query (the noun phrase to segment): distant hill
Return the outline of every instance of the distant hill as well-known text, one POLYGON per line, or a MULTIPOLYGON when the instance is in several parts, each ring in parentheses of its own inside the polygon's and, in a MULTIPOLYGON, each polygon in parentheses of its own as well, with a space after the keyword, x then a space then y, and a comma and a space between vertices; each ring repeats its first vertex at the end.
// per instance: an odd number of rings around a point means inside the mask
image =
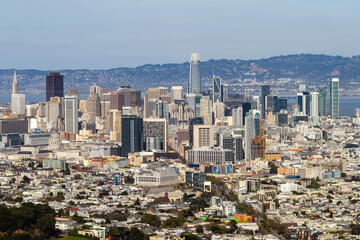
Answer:
MULTIPOLYGON (((211 88, 211 79, 213 72, 222 78, 224 82, 229 85, 241 87, 245 85, 249 85, 260 84, 264 82, 270 83, 274 86, 294 88, 301 82, 311 85, 321 85, 327 83, 330 78, 335 77, 339 77, 341 81, 340 88, 354 89, 360 86, 360 56, 348 57, 305 54, 299 54, 295 55, 279 56, 265 59, 253 60, 210 60, 201 62, 201 69, 204 89, 211 88)), ((136 89, 144 91, 148 88, 160 86, 169 87, 176 85, 186 86, 189 78, 189 62, 177 64, 150 64, 132 68, 117 68, 105 70, 89 70, 85 69, 73 70, 57 70, 64 74, 65 82, 65 89, 72 88, 76 88, 85 93, 94 82, 102 87, 108 87, 115 91, 117 86, 124 85, 129 85, 136 89)), ((25 92, 34 92, 45 93, 45 75, 50 71, 31 70, 17 70, 19 85, 19 90, 25 92)), ((11 88, 13 73, 11 69, 0 70, 0 92, 8 93, 11 88)))

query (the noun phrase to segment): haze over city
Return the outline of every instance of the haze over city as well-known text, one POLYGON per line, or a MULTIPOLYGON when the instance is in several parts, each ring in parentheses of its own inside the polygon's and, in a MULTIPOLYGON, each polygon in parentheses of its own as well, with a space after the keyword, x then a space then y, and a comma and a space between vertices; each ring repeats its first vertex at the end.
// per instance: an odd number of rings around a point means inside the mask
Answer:
POLYGON ((179 63, 189 61, 189 52, 201 52, 202 62, 211 59, 257 59, 281 55, 305 53, 351 56, 360 54, 360 34, 356 23, 360 22, 360 2, 355 0, 347 1, 320 0, 316 1, 298 1, 272 0, 242 1, 236 0, 222 1, 204 0, 194 1, 190 0, 180 1, 157 0, 151 1, 124 1, 110 0, 105 2, 93 0, 63 1, 27 0, 10 1, 0 0, 0 52, 2 57, 0 61, 0 69, 38 69, 42 70, 59 69, 105 69, 117 67, 137 66, 147 64, 179 63))

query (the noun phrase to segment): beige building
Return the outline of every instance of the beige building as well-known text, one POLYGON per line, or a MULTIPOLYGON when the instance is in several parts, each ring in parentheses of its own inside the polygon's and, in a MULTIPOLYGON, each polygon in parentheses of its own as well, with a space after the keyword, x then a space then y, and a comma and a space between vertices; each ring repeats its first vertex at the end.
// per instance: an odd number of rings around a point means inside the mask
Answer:
POLYGON ((206 146, 213 147, 214 145, 214 129, 213 125, 194 125, 193 134, 193 147, 199 147, 206 146))

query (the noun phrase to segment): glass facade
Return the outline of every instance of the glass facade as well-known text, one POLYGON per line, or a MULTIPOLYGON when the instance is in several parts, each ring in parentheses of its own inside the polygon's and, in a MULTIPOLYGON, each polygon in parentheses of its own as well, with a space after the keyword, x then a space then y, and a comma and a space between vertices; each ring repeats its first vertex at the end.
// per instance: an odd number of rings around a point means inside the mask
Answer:
POLYGON ((322 86, 318 88, 319 95, 318 100, 318 101, 319 107, 318 105, 319 112, 319 116, 327 116, 327 93, 326 86, 322 86))
POLYGON ((123 115, 122 118, 122 145, 121 156, 123 157, 127 157, 129 152, 130 153, 137 152, 142 151, 143 135, 143 119, 138 117, 134 115, 123 115))
POLYGON ((191 58, 190 65, 190 69, 189 86, 188 93, 194 93, 201 94, 201 80, 200 61, 200 55, 197 53, 192 53, 191 58))
POLYGON ((339 80, 338 78, 334 78, 331 80, 330 87, 330 113, 332 118, 336 118, 339 117, 339 80))

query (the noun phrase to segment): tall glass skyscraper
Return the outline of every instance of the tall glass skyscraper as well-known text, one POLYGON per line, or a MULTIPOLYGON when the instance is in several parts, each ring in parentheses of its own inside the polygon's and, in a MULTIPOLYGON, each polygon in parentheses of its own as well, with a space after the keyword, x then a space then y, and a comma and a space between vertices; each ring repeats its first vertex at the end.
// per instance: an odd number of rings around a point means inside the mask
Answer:
POLYGON ((261 88, 261 115, 264 120, 265 117, 265 96, 270 95, 270 85, 262 85, 261 88))
POLYGON ((333 118, 339 117, 339 79, 337 78, 332 78, 332 79, 330 83, 330 113, 332 118, 333 118))
POLYGON ((326 86, 320 86, 318 89, 319 95, 318 99, 319 107, 319 115, 320 117, 325 116, 327 116, 327 93, 326 86))
POLYGON ((200 61, 200 57, 199 53, 193 53, 191 54, 190 69, 190 75, 189 80, 188 93, 202 94, 201 93, 201 80, 200 61))
POLYGON ((121 128, 122 130, 122 145, 121 156, 123 157, 127 157, 129 152, 130 153, 142 151, 143 145, 143 119, 135 115, 123 115, 122 118, 121 128))
POLYGON ((222 101, 221 96, 222 89, 220 88, 222 87, 221 84, 221 79, 219 77, 215 76, 213 76, 213 102, 217 102, 217 100, 222 101))

